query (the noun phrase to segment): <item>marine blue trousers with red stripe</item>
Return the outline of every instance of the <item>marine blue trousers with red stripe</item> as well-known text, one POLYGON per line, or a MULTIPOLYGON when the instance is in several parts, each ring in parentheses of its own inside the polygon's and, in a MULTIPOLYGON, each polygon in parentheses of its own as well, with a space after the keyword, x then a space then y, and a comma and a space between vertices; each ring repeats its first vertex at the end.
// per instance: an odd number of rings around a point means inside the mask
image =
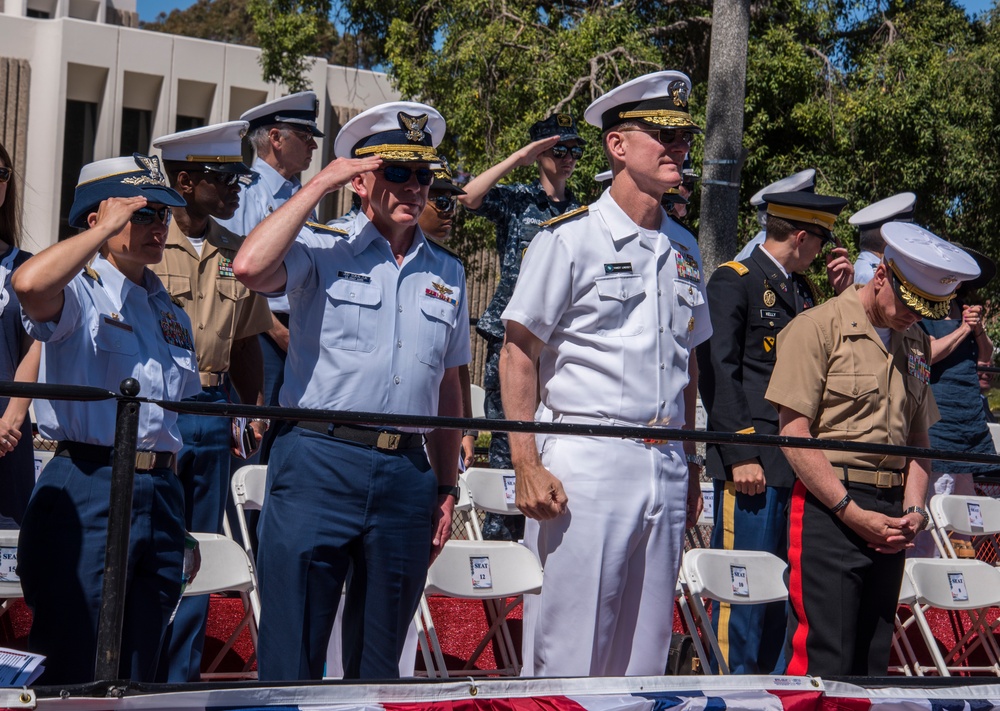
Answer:
MULTIPOLYGON (((790 602, 785 655, 789 661, 787 671, 791 675, 845 676, 850 675, 883 676, 887 673, 894 622, 905 559, 905 553, 881 554, 869 547, 866 541, 844 524, 809 492, 801 481, 796 481, 792 493, 789 517, 789 568, 786 574, 790 602)), ((851 482, 847 491, 861 508, 894 517, 902 516, 903 487, 881 488, 851 482)))

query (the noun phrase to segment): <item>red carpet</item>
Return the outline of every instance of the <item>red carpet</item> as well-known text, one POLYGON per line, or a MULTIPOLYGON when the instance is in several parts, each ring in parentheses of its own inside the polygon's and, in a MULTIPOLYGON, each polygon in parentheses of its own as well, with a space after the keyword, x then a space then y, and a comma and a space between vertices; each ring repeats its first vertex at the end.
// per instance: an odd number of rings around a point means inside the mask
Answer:
MULTIPOLYGON (((450 669, 460 670, 476 647, 487 627, 485 615, 481 603, 475 601, 438 598, 430 598, 430 605, 441 645, 450 669)), ((239 599, 213 595, 211 605, 205 656, 206 664, 211 661, 242 617, 242 605, 239 599)), ((0 646, 27 650, 27 636, 31 621, 31 613, 21 600, 11 601, 9 612, 0 617, 0 646)), ((950 645, 955 641, 955 630, 963 631, 968 620, 963 616, 952 618, 944 612, 932 611, 927 615, 939 644, 950 645)), ((253 653, 249 631, 244 630, 217 671, 239 672, 253 653)), ((913 629, 910 633, 911 643, 923 663, 930 664, 930 656, 917 631, 913 629)), ((509 619, 516 646, 520 647, 521 608, 517 607, 509 619)), ((493 651, 488 647, 476 666, 481 669, 492 669, 495 665, 493 651)), ((985 664, 985 654, 980 650, 973 655, 973 664, 985 664)), ((1000 617, 1000 610, 994 610, 990 616, 991 621, 1000 617)), ((902 607, 901 618, 909 617, 909 610, 902 607)), ((417 668, 423 669, 422 659, 418 653, 417 668)), ((675 615, 675 630, 680 630, 679 620, 675 615)))

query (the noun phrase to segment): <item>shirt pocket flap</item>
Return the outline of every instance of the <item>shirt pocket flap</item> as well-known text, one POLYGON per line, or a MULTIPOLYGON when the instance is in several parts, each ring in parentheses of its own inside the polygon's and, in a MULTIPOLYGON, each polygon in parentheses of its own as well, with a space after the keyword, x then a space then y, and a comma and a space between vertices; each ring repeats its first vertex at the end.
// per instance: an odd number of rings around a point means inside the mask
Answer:
POLYGON ((431 297, 424 296, 419 300, 421 311, 428 317, 442 322, 453 327, 458 309, 451 304, 442 300, 431 297))
POLYGON ((217 292, 224 298, 234 301, 238 301, 246 298, 249 294, 247 287, 237 280, 227 278, 221 279, 221 278, 216 281, 217 292))
POLYGON ((172 295, 176 296, 191 295, 192 291, 190 276, 185 275, 167 274, 161 278, 168 292, 172 295))
POLYGON ((845 398, 859 398, 878 391, 877 377, 873 374, 849 373, 832 373, 827 375, 827 390, 845 398))
POLYGON ((340 279, 333 282, 326 292, 333 301, 352 303, 362 306, 372 307, 381 304, 381 292, 377 285, 353 281, 345 279, 340 279))
POLYGON ((621 301, 626 301, 644 293, 642 274, 624 274, 596 277, 596 287, 600 298, 621 301))
POLYGON ((686 280, 679 279, 675 279, 674 284, 675 292, 681 300, 692 308, 700 306, 704 303, 704 296, 699 288, 696 287, 686 280))

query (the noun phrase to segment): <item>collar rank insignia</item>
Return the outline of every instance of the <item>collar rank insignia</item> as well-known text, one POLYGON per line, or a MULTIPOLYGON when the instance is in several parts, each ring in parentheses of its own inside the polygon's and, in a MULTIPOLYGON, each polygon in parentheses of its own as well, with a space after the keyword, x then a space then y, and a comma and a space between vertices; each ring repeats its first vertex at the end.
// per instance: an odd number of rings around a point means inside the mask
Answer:
POLYGON ((89 264, 84 267, 83 271, 84 275, 96 282, 103 287, 103 283, 99 273, 89 264))
POLYGON ((923 384, 928 384, 930 377, 930 368, 923 353, 916 351, 911 351, 907 356, 907 362, 908 374, 916 378, 923 384))
POLYGON ((424 136, 424 128, 429 117, 425 114, 414 117, 400 111, 398 118, 401 126, 407 131, 406 136, 407 140, 414 142, 421 142, 424 136))

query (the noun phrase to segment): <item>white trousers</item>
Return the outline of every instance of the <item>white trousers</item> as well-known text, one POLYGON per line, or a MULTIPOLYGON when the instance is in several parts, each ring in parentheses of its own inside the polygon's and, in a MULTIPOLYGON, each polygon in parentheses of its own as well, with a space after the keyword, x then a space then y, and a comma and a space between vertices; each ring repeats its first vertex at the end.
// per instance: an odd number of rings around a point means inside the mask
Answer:
POLYGON ((680 444, 646 445, 630 440, 566 436, 544 438, 541 448, 543 464, 561 480, 569 498, 565 514, 548 521, 527 520, 525 543, 538 555, 545 573, 541 595, 525 595, 523 648, 524 676, 592 676, 663 675, 666 666, 673 621, 674 593, 683 546, 688 472, 680 444))

